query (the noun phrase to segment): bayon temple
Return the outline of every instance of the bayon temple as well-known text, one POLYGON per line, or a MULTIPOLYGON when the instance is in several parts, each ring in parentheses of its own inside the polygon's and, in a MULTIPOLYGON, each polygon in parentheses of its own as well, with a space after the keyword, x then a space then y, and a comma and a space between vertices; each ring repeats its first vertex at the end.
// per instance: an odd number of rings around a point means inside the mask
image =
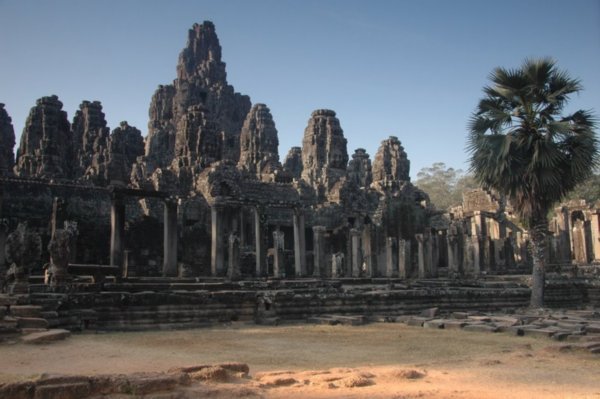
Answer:
MULTIPOLYGON (((170 84, 160 85, 151 99, 147 137, 124 121, 111 132, 99 101, 82 101, 71 122, 57 96, 41 97, 30 111, 15 155, 15 134, 7 110, 0 104, 0 272, 4 293, 27 296, 25 301, 53 308, 56 325, 76 325, 82 320, 117 329, 135 321, 125 308, 145 309, 177 304, 198 308, 193 320, 273 315, 294 317, 335 310, 342 313, 411 311, 426 303, 457 308, 472 306, 500 308, 527 304, 528 288, 510 277, 530 274, 527 231, 517 223, 509 204, 496 195, 481 190, 465 193, 462 206, 442 211, 430 206, 428 195, 409 181, 410 162, 398 137, 385 137, 373 159, 361 147, 349 154, 341 123, 333 110, 317 109, 309 116, 301 143, 280 160, 277 126, 267 105, 253 103, 229 84, 214 24, 205 21, 189 30, 187 44, 178 58, 176 79, 170 84), (216 305, 228 302, 227 312, 216 305)), ((600 262, 599 205, 572 202, 559 207, 551 224, 548 270, 569 271, 571 278, 581 277, 594 262, 600 262)), ((599 289, 579 280, 547 290, 550 303, 599 303, 599 289)), ((170 310, 169 322, 183 321, 170 310)))

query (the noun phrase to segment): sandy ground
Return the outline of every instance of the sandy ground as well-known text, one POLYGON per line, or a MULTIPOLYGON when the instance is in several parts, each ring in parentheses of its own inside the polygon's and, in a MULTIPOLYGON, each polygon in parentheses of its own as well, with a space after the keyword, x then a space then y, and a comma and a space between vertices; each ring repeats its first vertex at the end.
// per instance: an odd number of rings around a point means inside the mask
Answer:
POLYGON ((16 380, 44 373, 87 374, 128 373, 146 371, 165 371, 173 367, 220 363, 231 361, 247 363, 250 367, 250 379, 218 384, 222 393, 229 389, 237 396, 251 396, 256 392, 267 398, 310 397, 377 398, 600 398, 600 356, 585 352, 563 353, 550 348, 557 342, 542 338, 518 337, 502 334, 426 329, 397 324, 380 323, 361 326, 294 325, 271 327, 237 324, 194 330, 132 333, 77 334, 64 341, 44 345, 0 344, 0 382, 16 380), (246 387, 261 390, 240 392, 240 387, 246 387))

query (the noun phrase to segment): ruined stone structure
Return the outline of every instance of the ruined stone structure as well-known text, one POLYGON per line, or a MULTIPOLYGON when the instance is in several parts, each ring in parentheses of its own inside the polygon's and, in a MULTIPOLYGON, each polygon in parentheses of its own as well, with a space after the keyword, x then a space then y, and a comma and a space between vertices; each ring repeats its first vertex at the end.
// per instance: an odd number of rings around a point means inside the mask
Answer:
MULTIPOLYGON (((416 279, 447 278, 455 284, 465 278, 528 272, 527 233, 511 220, 510 209, 486 192, 467 193, 463 205, 444 216, 430 206, 428 196, 409 181, 410 162, 397 136, 383 140, 372 163, 365 149, 356 149, 349 161, 346 139, 335 111, 320 108, 310 115, 300 147, 292 147, 281 165, 275 121, 265 103, 251 106, 249 97, 238 94, 228 83, 220 45, 212 22, 193 25, 177 65, 177 77, 172 84, 160 86, 151 99, 148 137, 124 121, 109 134, 100 102, 83 101, 70 124, 57 96, 40 98, 27 119, 12 176, 14 133, 5 109, 0 106, 0 255, 0 271, 9 269, 13 292, 30 292, 41 301, 53 302, 62 291, 67 295, 59 300, 71 304, 68 292, 73 287, 95 287, 73 301, 73 314, 82 315, 82 303, 95 310, 94 322, 109 328, 144 322, 148 310, 179 326, 176 318, 194 313, 194 320, 181 322, 188 327, 224 317, 301 317, 337 305, 342 313, 355 310, 388 311, 400 305, 416 308, 435 298, 449 298, 448 308, 523 306, 528 290, 484 285, 493 295, 485 296, 473 286, 457 288, 443 294, 408 287, 390 294, 391 286, 416 279), (341 282, 344 278, 366 286, 350 296, 341 282), (184 306, 178 316, 159 313, 157 305, 184 306), (130 305, 141 307, 139 317, 125 309, 130 305), (304 296, 287 292, 287 286, 298 288, 304 296), (102 300, 93 292, 109 287, 102 300), (190 296, 177 296, 176 290, 190 290, 190 296), (390 284, 384 295, 377 284, 390 284), (46 263, 46 284, 40 281, 46 263), (215 293, 215 287, 233 291, 215 293), (224 316, 223 301, 230 307, 224 316), (25 257, 23 247, 31 248, 25 257)), ((561 212, 554 227, 557 239, 556 252, 566 261, 600 261, 598 214, 584 204, 561 212)))
POLYGON ((57 96, 49 96, 37 100, 36 106, 31 110, 21 137, 21 142, 17 153, 15 171, 16 175, 22 177, 67 178, 72 178, 73 142, 71 128, 66 112, 62 110, 63 103, 59 101, 57 96))
POLYGON ((4 104, 0 103, 0 176, 12 175, 13 171, 12 170, 14 166, 14 156, 15 136, 12 121, 7 112, 4 108, 4 104))

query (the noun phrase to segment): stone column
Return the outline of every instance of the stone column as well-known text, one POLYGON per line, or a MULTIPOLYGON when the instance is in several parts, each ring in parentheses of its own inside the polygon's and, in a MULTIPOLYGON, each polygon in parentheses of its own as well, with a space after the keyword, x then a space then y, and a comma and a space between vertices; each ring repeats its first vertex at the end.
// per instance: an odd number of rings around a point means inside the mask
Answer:
POLYGON ((178 276, 177 257, 178 229, 178 222, 177 217, 178 209, 177 200, 173 198, 169 198, 164 201, 164 222, 163 235, 164 241, 163 272, 163 276, 174 277, 178 276))
POLYGON ((600 216, 599 214, 600 210, 596 209, 591 215, 590 222, 591 235, 592 243, 592 262, 600 262, 600 216))
POLYGON ((428 233, 426 235, 426 247, 425 245, 426 253, 426 268, 429 277, 437 277, 437 262, 439 258, 437 244, 437 235, 428 233))
POLYGON ((398 242, 398 277, 403 279, 407 278, 410 266, 410 241, 399 239, 398 242))
POLYGON ((223 242, 223 211, 222 207, 215 204, 211 208, 211 224, 212 228, 211 235, 211 275, 213 276, 222 275, 224 271, 223 242))
POLYGON ((479 237, 477 236, 473 236, 471 237, 472 249, 472 257, 473 261, 472 266, 472 271, 475 276, 479 276, 481 272, 480 253, 480 244, 479 237))
POLYGON ((425 268, 427 277, 437 277, 437 265, 433 265, 433 256, 434 238, 430 232, 425 235, 424 251, 425 249, 425 268))
POLYGON ((313 250, 314 266, 313 277, 321 277, 325 269, 324 236, 326 229, 324 226, 313 226, 313 250))
POLYGON ((63 198, 58 197, 54 197, 53 199, 51 221, 51 228, 50 237, 54 236, 56 230, 63 228, 64 224, 66 220, 66 204, 63 198))
POLYGON ((454 234, 450 234, 450 231, 446 238, 447 242, 448 262, 448 270, 451 275, 456 275, 459 269, 458 260, 458 237, 454 234))
POLYGON ((588 262, 588 256, 586 242, 586 238, 584 222, 583 220, 576 220, 573 224, 572 233, 573 251, 575 262, 578 264, 584 264, 588 262))
POLYGON ((395 249, 397 241, 395 237, 386 237, 386 277, 390 278, 398 276, 397 257, 397 253, 395 249))
POLYGON ((295 208, 293 215, 294 248, 295 272, 296 277, 301 277, 306 275, 306 256, 305 233, 304 215, 301 210, 295 208))
POLYGON ((238 235, 234 232, 229 235, 228 244, 228 264, 227 275, 230 280, 236 280, 241 277, 240 262, 240 239, 238 235))
POLYGON ((0 276, 3 276, 5 271, 6 255, 6 240, 8 232, 8 221, 5 219, 0 219, 0 276))
POLYGON ((116 275, 122 275, 124 240, 125 214, 125 204, 122 197, 118 195, 113 195, 111 202, 111 230, 110 253, 110 266, 119 266, 119 273, 116 275))
POLYGON ((473 247, 471 238, 464 233, 462 236, 462 268, 464 274, 470 276, 474 274, 473 267, 473 247))
POLYGON ((371 238, 371 225, 366 225, 363 230, 362 245, 363 261, 365 272, 365 277, 372 277, 373 275, 372 245, 371 238))
POLYGON ((275 278, 283 277, 285 271, 284 252, 284 233, 278 229, 273 232, 274 252, 274 256, 273 273, 275 278))
POLYGON ((352 255, 352 261, 351 259, 352 265, 351 267, 352 271, 352 277, 360 277, 362 256, 361 253, 361 234, 360 230, 354 228, 350 230, 351 239, 352 255))
POLYGON ((255 241, 255 256, 256 268, 255 272, 257 277, 263 276, 267 274, 265 265, 266 253, 266 248, 264 240, 264 233, 263 226, 261 222, 261 214, 259 208, 254 208, 255 241))
POLYGON ((424 243, 425 239, 423 234, 416 234, 415 237, 417 241, 418 245, 418 277, 421 278, 425 278, 426 276, 426 267, 425 254, 424 243))

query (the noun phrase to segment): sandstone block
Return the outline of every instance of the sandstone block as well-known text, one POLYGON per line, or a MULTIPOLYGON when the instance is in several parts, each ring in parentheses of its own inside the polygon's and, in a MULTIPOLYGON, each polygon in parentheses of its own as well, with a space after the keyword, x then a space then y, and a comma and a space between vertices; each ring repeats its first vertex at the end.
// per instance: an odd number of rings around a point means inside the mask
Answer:
POLYGON ((41 318, 31 317, 17 317, 17 324, 19 328, 24 329, 44 329, 48 328, 48 323, 45 319, 41 318))
POLYGON ((70 331, 61 329, 54 329, 42 332, 30 334, 21 338, 23 343, 32 344, 40 344, 49 343, 58 340, 63 340, 71 335, 70 331))

